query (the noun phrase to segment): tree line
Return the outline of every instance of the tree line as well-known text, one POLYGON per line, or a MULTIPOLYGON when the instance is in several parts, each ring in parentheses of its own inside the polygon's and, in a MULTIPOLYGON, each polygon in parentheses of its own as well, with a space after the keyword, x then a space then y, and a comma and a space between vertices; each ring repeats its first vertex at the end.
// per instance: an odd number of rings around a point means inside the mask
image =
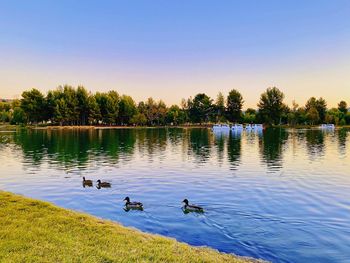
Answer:
POLYGON ((261 96, 256 109, 249 108, 243 112, 244 101, 240 92, 234 89, 230 91, 226 97, 220 92, 215 100, 204 93, 200 93, 187 99, 182 99, 181 104, 168 107, 162 100, 156 101, 152 98, 136 103, 133 98, 127 95, 121 95, 116 91, 90 93, 82 85, 76 88, 67 85, 59 87, 44 94, 37 89, 33 89, 23 92, 21 98, 17 100, 0 102, 0 121, 15 124, 35 124, 72 125, 140 125, 155 126, 210 123, 215 122, 263 123, 271 125, 285 124, 292 125, 315 125, 321 123, 332 123, 338 125, 350 124, 350 115, 346 101, 340 101, 337 108, 328 109, 325 99, 312 97, 301 107, 294 101, 289 107, 284 101, 284 93, 275 87, 268 88, 261 96))

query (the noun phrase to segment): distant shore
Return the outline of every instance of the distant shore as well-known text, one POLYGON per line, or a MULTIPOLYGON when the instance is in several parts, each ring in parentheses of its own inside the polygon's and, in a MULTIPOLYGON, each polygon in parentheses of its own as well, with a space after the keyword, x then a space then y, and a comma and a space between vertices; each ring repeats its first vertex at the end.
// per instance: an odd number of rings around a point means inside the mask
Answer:
POLYGON ((10 193, 0 191, 0 215, 1 219, 0 226, 2 230, 0 242, 0 262, 7 262, 232 262, 236 263, 259 262, 263 261, 222 253, 208 247, 196 247, 168 238, 157 235, 144 233, 134 229, 125 227, 113 222, 88 215, 61 208, 46 202, 35 200, 10 193))
POLYGON ((113 126, 95 125, 84 125, 80 126, 29 126, 29 128, 34 129, 50 129, 54 130, 65 129, 140 129, 145 128, 149 129, 156 128, 208 128, 212 126, 213 125, 189 125, 159 126, 121 126, 117 125, 113 126))
POLYGON ((76 129, 80 130, 101 129, 143 129, 166 128, 211 128, 213 124, 193 125, 183 125, 161 126, 131 126, 109 125, 61 125, 63 126, 55 125, 28 125, 24 126, 18 125, 3 124, 2 126, 0 123, 0 129, 11 129, 22 128, 26 129, 45 130, 67 130, 76 129))
MULTIPOLYGON (((167 128, 210 128, 215 124, 201 124, 203 125, 197 124, 189 125, 155 126, 130 126, 110 125, 112 126, 104 125, 66 125, 61 126, 57 125, 28 125, 24 126, 16 125, 4 124, 0 124, 0 130, 13 130, 19 128, 38 130, 71 130, 75 129, 80 130, 108 129, 144 129, 167 128)), ((315 128, 319 128, 321 125, 293 125, 295 126, 289 125, 274 125, 268 127, 277 128, 289 128, 300 129, 315 128)), ((339 125, 334 127, 338 129, 341 128, 350 128, 350 125, 345 125, 339 126, 339 125)))

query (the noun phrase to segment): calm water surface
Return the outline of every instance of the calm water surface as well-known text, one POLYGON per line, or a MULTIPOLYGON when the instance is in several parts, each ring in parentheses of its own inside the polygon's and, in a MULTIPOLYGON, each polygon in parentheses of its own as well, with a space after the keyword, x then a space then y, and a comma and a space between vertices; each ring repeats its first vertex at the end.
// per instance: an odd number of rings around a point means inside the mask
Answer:
POLYGON ((0 132, 0 189, 52 202, 60 206, 85 212, 149 232, 170 236, 193 245, 209 246, 225 252, 265 259, 275 262, 350 262, 350 131, 344 129, 327 132, 316 130, 295 130, 271 129, 261 133, 224 133, 214 134, 208 129, 125 129, 119 130, 61 131, 42 131, 0 132), (206 208, 204 214, 184 214, 181 209, 181 201, 185 198, 206 208), (111 189, 83 188, 82 176, 94 180, 101 179, 112 183, 111 189), (145 211, 124 211, 122 199, 126 196, 144 203, 145 211))

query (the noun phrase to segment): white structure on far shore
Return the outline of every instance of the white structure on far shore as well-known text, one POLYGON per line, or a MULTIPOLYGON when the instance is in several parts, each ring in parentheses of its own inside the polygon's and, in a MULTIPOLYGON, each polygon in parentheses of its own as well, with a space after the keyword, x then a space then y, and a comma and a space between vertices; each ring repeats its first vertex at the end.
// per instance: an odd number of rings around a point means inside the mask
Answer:
POLYGON ((335 129, 335 125, 333 124, 321 124, 320 128, 323 129, 335 129))
POLYGON ((226 124, 214 124, 212 128, 213 131, 225 131, 229 130, 236 131, 240 131, 244 130, 249 131, 262 131, 263 129, 263 125, 261 124, 247 124, 244 126, 241 124, 235 124, 230 127, 230 125, 226 124))

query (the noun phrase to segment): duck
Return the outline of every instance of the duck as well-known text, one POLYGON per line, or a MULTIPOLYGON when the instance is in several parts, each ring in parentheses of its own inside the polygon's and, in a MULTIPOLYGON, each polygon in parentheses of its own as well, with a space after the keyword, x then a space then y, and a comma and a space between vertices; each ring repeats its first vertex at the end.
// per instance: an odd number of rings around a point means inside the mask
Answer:
POLYGON ((126 209, 128 210, 132 209, 139 210, 143 210, 143 204, 140 202, 131 202, 129 197, 124 197, 126 198, 122 201, 126 201, 125 206, 126 209))
POLYGON ((184 199, 182 202, 186 204, 183 207, 184 211, 189 212, 204 212, 204 209, 201 207, 196 205, 190 204, 189 203, 188 199, 184 199))
POLYGON ((93 185, 93 184, 92 180, 86 180, 85 176, 84 178, 83 176, 83 187, 87 186, 92 187, 93 185))
POLYGON ((111 183, 107 182, 101 182, 101 180, 97 180, 98 185, 97 186, 98 189, 103 188, 110 188, 111 187, 111 183))

